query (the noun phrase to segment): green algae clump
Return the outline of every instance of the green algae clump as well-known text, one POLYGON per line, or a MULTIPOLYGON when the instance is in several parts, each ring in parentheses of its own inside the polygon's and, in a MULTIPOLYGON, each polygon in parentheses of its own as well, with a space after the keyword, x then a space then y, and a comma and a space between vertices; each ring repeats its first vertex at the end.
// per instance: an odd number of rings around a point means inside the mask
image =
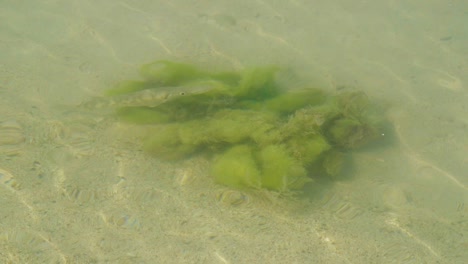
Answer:
POLYGON ((299 190, 318 177, 328 176, 335 179, 343 172, 345 158, 349 152, 381 139, 386 122, 381 111, 361 91, 347 90, 331 94, 316 88, 292 89, 278 85, 274 77, 280 68, 276 66, 250 68, 240 71, 211 72, 190 64, 162 60, 143 65, 140 70, 141 80, 124 82, 106 94, 113 100, 126 103, 116 107, 116 114, 123 121, 148 126, 148 135, 143 143, 144 149, 162 159, 171 160, 180 160, 196 155, 204 155, 212 160, 211 174, 215 182, 236 188, 262 188, 280 192, 299 190), (141 95, 149 97, 148 101, 140 100, 141 95), (131 102, 136 97, 139 102, 131 102))
POLYGON ((225 152, 216 158, 212 166, 212 174, 216 182, 233 187, 240 188, 247 187, 258 188, 262 187, 268 189, 282 192, 299 189, 312 180, 307 176, 307 172, 300 162, 291 157, 286 149, 278 145, 271 145, 259 150, 255 151, 247 145, 236 145, 225 152))
POLYGON ((258 158, 261 165, 261 186, 268 189, 279 191, 297 190, 303 187, 308 182, 313 181, 307 175, 307 171, 299 161, 293 158, 287 150, 282 145, 270 145, 259 151, 258 158))
POLYGON ((248 187, 259 188, 261 185, 261 181, 260 172, 253 155, 251 147, 244 145, 239 145, 231 148, 214 160, 212 167, 212 174, 216 182, 233 187, 241 188, 244 187, 248 187))

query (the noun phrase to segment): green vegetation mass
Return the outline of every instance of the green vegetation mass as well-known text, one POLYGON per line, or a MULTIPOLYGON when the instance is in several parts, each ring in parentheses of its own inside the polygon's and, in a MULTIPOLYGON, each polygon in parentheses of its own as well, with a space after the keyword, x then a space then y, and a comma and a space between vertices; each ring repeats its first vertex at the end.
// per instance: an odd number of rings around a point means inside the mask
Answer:
POLYGON ((325 176, 335 177, 342 172, 345 154, 353 150, 364 146, 381 138, 384 121, 382 114, 363 92, 353 90, 329 94, 314 87, 307 87, 293 90, 280 86, 274 79, 279 68, 275 66, 252 68, 237 72, 209 72, 190 64, 167 61, 157 61, 140 67, 141 80, 124 82, 107 92, 108 97, 120 97, 140 93, 145 90, 156 95, 145 105, 118 107, 116 113, 123 121, 147 125, 149 133, 143 144, 146 150, 162 159, 173 160, 183 159, 193 155, 205 155, 212 159, 211 172, 213 179, 218 183, 238 188, 264 188, 277 191, 299 190, 315 178, 325 176))

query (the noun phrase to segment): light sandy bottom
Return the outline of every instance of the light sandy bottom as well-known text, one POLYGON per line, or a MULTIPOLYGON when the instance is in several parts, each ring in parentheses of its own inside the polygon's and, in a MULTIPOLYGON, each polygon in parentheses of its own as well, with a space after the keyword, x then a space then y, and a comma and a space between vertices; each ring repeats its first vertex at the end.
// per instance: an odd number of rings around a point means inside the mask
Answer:
POLYGON ((186 0, 164 1, 2 1, 0 31, 0 263, 466 263, 468 258, 468 41, 467 1, 316 1, 302 0, 280 1, 192 1, 186 0), (179 164, 163 163, 141 152, 138 145, 138 128, 120 124, 99 111, 85 111, 73 106, 98 94, 123 79, 137 78, 137 66, 158 59, 175 59, 194 62, 212 68, 239 69, 253 65, 276 64, 286 66, 294 73, 284 79, 295 86, 311 83, 329 90, 342 86, 361 88, 371 97, 388 104, 388 115, 395 127, 394 144, 386 148, 355 153, 352 178, 316 188, 298 201, 277 197, 271 193, 235 191, 213 183, 206 172, 207 162, 196 158, 179 164))

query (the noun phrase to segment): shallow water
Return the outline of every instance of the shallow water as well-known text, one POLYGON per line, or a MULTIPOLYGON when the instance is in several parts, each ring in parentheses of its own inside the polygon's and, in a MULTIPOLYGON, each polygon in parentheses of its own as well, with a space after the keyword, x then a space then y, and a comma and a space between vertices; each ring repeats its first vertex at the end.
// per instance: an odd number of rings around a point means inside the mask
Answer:
POLYGON ((467 4, 460 1, 392 1, 388 4, 363 1, 216 1, 171 1, 81 1, 74 3, 55 1, 35 1, 26 5, 13 0, 2 3, 0 33, 0 262, 5 263, 465 263, 468 258, 468 207, 468 86, 467 4), (160 161, 141 152, 138 144, 139 128, 122 124, 98 111, 85 111, 75 106, 100 94, 122 80, 138 78, 138 66, 158 59, 173 59, 194 62, 212 69, 240 69, 250 66, 270 64, 285 65, 290 71, 282 79, 293 87, 310 84, 328 90, 344 86, 363 89, 370 97, 385 103, 393 127, 392 144, 384 148, 361 151, 353 154, 353 168, 348 179, 314 187, 298 201, 263 192, 241 192, 214 184, 207 174, 205 159, 194 159, 174 164, 160 161))

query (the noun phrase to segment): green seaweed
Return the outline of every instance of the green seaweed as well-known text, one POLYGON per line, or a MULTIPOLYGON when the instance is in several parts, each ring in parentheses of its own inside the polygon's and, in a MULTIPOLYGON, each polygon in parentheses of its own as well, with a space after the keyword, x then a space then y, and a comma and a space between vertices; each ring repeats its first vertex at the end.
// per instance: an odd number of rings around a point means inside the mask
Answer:
POLYGON ((288 151, 282 145, 270 145, 261 150, 258 155, 259 162, 261 165, 261 186, 268 189, 279 191, 288 191, 302 188, 307 183, 312 180, 307 176, 307 172, 302 164, 289 155, 288 151))
POLYGON ((302 188, 305 184, 312 181, 307 175, 306 169, 296 160, 289 155, 286 149, 279 145, 270 145, 257 152, 247 145, 236 145, 215 159, 212 169, 212 174, 216 182, 226 185, 239 188, 247 187, 264 188, 277 191, 288 191, 302 188))
POLYGON ((252 68, 241 71, 209 72, 191 64, 161 60, 141 66, 140 73, 144 80, 123 82, 115 88, 108 91, 108 95, 118 99, 122 96, 137 97, 142 89, 153 93, 155 100, 117 108, 117 115, 123 121, 141 124, 155 124, 148 127, 148 135, 143 143, 144 149, 160 158, 170 160, 178 160, 206 152, 207 157, 214 157, 211 168, 211 174, 216 182, 236 188, 262 188, 282 192, 301 189, 306 184, 323 175, 336 179, 343 171, 346 153, 380 139, 386 122, 381 112, 362 91, 344 90, 332 95, 320 89, 310 88, 290 91, 276 82, 274 77, 280 68, 276 66, 252 68))
POLYGON ((207 125, 211 137, 215 142, 236 143, 244 142, 248 140, 259 143, 264 144, 277 140, 276 135, 273 131, 275 129, 275 125, 278 120, 274 114, 265 112, 257 112, 249 110, 231 109, 227 109, 225 110, 221 110, 211 117, 210 121, 207 125))
POLYGON ((233 89, 233 96, 244 99, 256 99, 254 100, 270 98, 279 94, 281 90, 274 80, 275 75, 279 68, 275 66, 269 66, 271 67, 266 67, 247 69, 242 72, 240 81, 238 86, 233 89))
POLYGON ((299 160, 304 164, 309 165, 318 160, 321 155, 331 148, 331 147, 324 137, 320 135, 314 135, 307 137, 298 137, 290 138, 286 143, 287 147, 294 157, 299 160))
POLYGON ((354 149, 362 147, 376 140, 382 136, 383 132, 382 132, 385 122, 380 111, 375 104, 372 104, 367 96, 363 92, 357 91, 346 91, 339 94, 334 98, 336 102, 338 109, 340 109, 340 114, 328 119, 324 134, 328 137, 329 141, 340 148, 347 149, 354 149))
POLYGON ((198 145, 182 144, 180 137, 178 136, 180 128, 180 124, 169 124, 163 127, 159 127, 150 130, 146 139, 143 143, 144 149, 148 152, 163 159, 168 160, 176 160, 184 158, 193 153, 197 150, 198 145))
POLYGON ((326 99, 326 95, 323 91, 316 89, 304 89, 302 90, 289 92, 280 94, 272 98, 262 102, 259 102, 255 108, 261 110, 272 111, 277 112, 283 114, 288 114, 293 113, 297 110, 307 106, 319 105, 324 103, 326 99))
POLYGON ((174 62, 165 60, 161 60, 143 65, 140 69, 140 75, 149 83, 158 84, 162 86, 175 86, 195 81, 206 80, 215 80, 230 85, 237 85, 241 79, 241 75, 237 72, 217 72, 213 73, 202 70, 195 66, 190 64, 174 62))
POLYGON ((247 145, 237 145, 229 149, 214 160, 212 167, 211 172, 216 182, 229 186, 240 188, 246 187, 261 188, 261 178, 260 171, 254 157, 252 149, 247 145))

